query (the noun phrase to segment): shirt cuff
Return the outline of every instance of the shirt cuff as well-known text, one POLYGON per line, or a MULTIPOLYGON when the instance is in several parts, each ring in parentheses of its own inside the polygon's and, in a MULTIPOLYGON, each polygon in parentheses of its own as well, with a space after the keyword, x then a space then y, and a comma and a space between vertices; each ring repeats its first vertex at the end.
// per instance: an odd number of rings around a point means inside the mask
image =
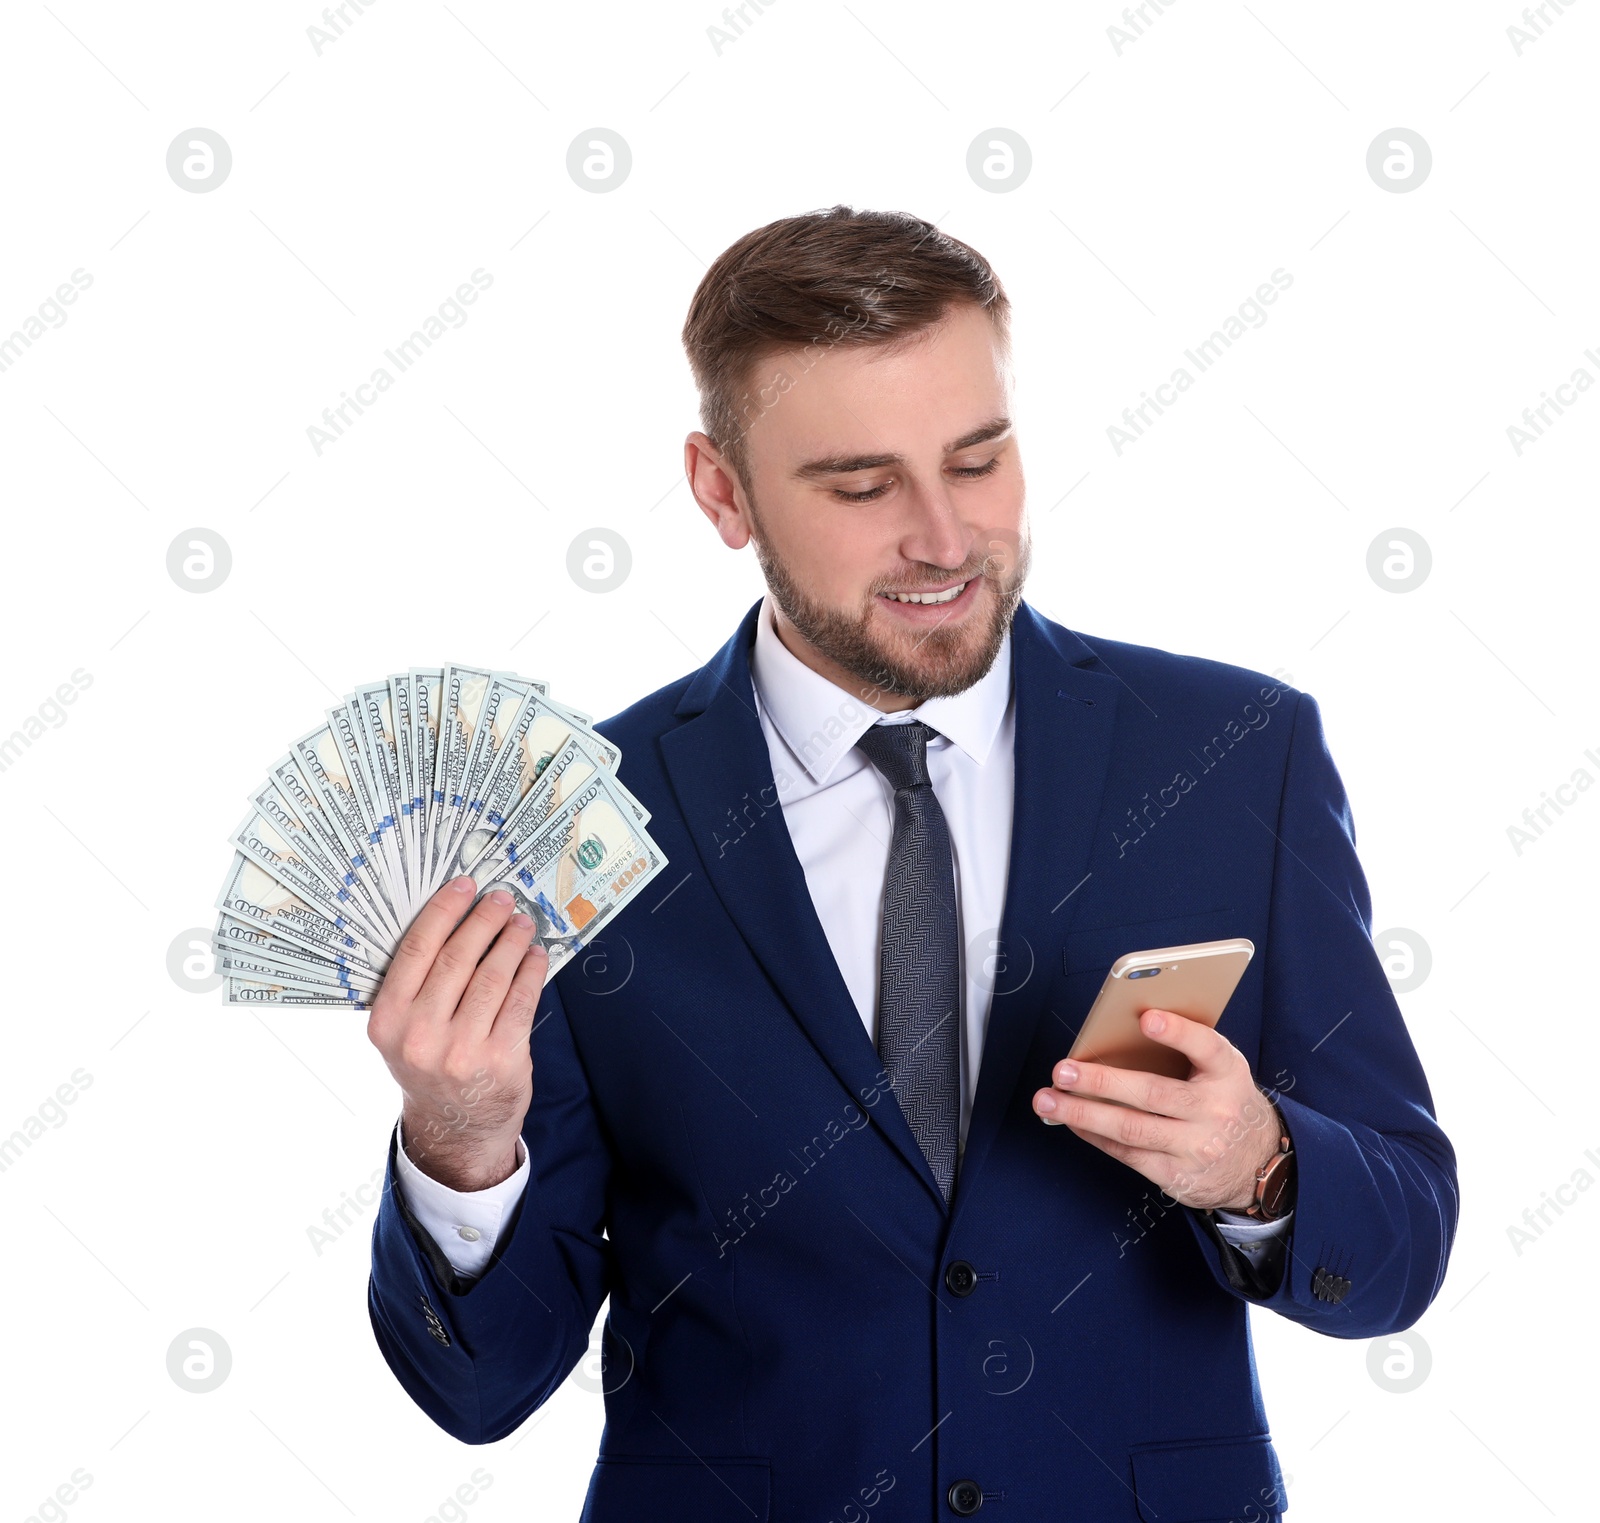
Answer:
POLYGON ((1255 1262, 1259 1262, 1269 1253, 1273 1244, 1286 1235, 1294 1214, 1292 1210, 1283 1217, 1270 1222, 1260 1222, 1244 1213, 1216 1207, 1214 1215, 1219 1235, 1227 1242, 1255 1262))
POLYGON ((482 1275, 491 1257, 503 1223, 524 1192, 531 1172, 528 1154, 520 1135, 517 1139, 518 1166, 516 1172, 503 1181, 479 1191, 458 1191, 427 1175, 406 1155, 400 1121, 396 1122, 396 1152, 397 1186, 414 1217, 436 1244, 457 1273, 467 1278, 482 1275))

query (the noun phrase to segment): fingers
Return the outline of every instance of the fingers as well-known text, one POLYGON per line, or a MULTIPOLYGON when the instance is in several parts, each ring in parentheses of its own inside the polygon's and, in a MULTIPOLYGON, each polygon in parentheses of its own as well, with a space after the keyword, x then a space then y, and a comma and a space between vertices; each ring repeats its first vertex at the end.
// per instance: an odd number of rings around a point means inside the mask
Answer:
POLYGON ((1182 1176, 1176 1161, 1180 1135, 1179 1124, 1143 1111, 1049 1088, 1035 1092, 1034 1109, 1046 1123, 1067 1126, 1075 1135, 1132 1168, 1167 1193, 1169 1184, 1182 1176), (1049 1112, 1043 1107, 1046 1099, 1054 1103, 1049 1112))
POLYGON ((488 1033, 535 933, 532 918, 521 912, 511 915, 477 966, 455 1011, 455 1021, 469 1027, 480 1039, 488 1033))
POLYGON ((486 950, 510 917, 514 903, 511 893, 496 889, 483 897, 439 949, 416 997, 415 1003, 435 1019, 448 1021, 454 1013, 486 950))
POLYGON ((548 971, 549 961, 547 949, 540 944, 530 945, 517 968, 509 989, 497 1013, 489 1038, 490 1044, 507 1052, 518 1047, 526 1051, 537 1005, 548 971))
POLYGON ((1188 1057, 1196 1072, 1214 1076, 1226 1071, 1238 1053, 1231 1043, 1213 1028, 1195 1020, 1164 1010, 1152 1009, 1144 1012, 1139 1019, 1140 1029, 1146 1036, 1160 1044, 1174 1048, 1188 1057))
POLYGON ((404 934, 383 980, 382 994, 401 1009, 407 1006, 423 985, 439 950, 471 904, 476 885, 470 877, 461 876, 446 884, 431 897, 404 934))
POLYGON ((1041 1117, 1067 1126, 1077 1134, 1097 1143, 1103 1140, 1154 1153, 1175 1155, 1182 1136, 1182 1125, 1169 1118, 1124 1105, 1107 1104, 1100 1100, 1044 1088, 1034 1095, 1034 1109, 1041 1117), (1054 1103, 1047 1109, 1046 1101, 1054 1103))
POLYGON ((1188 1081, 1081 1060, 1059 1062, 1052 1073, 1052 1083, 1057 1089, 1116 1101, 1162 1115, 1178 1118, 1192 1117, 1197 1107, 1196 1093, 1188 1081))

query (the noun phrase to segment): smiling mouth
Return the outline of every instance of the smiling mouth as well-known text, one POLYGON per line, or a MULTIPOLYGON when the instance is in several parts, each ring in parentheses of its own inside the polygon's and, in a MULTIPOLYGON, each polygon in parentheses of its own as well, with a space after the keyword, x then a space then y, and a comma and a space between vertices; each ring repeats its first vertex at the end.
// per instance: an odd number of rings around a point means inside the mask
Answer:
POLYGON ((966 580, 945 589, 933 592, 887 592, 879 594, 881 597, 903 603, 913 603, 927 605, 936 605, 950 602, 959 597, 968 585, 966 580))

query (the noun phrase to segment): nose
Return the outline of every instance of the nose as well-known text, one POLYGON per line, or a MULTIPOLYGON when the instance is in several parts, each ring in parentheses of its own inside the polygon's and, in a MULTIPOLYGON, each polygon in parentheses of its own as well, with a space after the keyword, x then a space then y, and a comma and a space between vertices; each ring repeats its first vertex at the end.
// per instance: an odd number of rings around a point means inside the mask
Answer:
POLYGON ((973 540, 973 532, 962 520, 947 486, 942 482, 933 488, 917 486, 908 495, 911 520, 901 541, 900 550, 906 559, 950 570, 960 569, 968 558, 973 540))

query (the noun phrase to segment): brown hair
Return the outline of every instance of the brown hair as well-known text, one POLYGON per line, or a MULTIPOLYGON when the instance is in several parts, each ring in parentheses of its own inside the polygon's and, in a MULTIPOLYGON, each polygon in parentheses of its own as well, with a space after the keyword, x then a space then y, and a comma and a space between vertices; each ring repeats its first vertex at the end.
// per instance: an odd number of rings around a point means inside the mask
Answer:
POLYGON ((952 304, 970 303, 988 311, 1003 349, 1009 350, 1009 302, 997 276, 982 254, 909 212, 855 210, 844 204, 775 221, 742 236, 713 261, 693 296, 681 336, 700 395, 700 423, 748 492, 750 484, 745 436, 758 418, 793 381, 785 375, 752 395, 747 386, 758 360, 782 349, 828 345, 888 345, 912 339, 938 323, 952 304))

